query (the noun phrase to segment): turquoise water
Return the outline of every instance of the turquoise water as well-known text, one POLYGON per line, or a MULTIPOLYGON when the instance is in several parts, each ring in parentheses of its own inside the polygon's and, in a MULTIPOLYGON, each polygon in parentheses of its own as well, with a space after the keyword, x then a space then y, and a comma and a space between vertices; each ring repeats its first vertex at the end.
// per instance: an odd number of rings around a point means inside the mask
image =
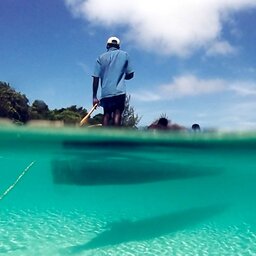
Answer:
POLYGON ((44 128, 39 129, 24 127, 16 128, 11 126, 0 128, 0 197, 7 191, 6 195, 0 200, 0 255, 152 255, 256 255, 256 163, 255 159, 256 147, 256 133, 168 134, 139 131, 135 132, 97 129, 65 128, 56 129, 44 128))

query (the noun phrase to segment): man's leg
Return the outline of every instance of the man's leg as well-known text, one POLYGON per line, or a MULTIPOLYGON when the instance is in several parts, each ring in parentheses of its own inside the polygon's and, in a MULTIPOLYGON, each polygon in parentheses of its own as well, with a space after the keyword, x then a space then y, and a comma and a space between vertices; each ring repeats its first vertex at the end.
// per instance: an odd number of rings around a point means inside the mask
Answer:
POLYGON ((104 110, 102 124, 104 126, 109 126, 110 124, 111 114, 110 103, 109 98, 102 98, 101 101, 101 105, 103 108, 103 112, 104 110))
POLYGON ((115 105, 116 107, 114 111, 114 125, 117 126, 121 126, 122 122, 122 115, 125 107, 125 103, 126 95, 124 94, 125 95, 120 95, 116 97, 116 101, 115 105))
POLYGON ((121 119, 122 113, 118 108, 116 111, 115 109, 114 116, 114 126, 121 126, 121 119))
POLYGON ((103 126, 108 126, 109 125, 110 115, 109 113, 104 113, 103 120, 103 126))

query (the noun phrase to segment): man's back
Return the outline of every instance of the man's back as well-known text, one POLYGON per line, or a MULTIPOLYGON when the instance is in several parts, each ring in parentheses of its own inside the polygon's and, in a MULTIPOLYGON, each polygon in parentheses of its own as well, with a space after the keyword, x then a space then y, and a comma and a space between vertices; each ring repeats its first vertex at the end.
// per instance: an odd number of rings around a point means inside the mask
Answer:
POLYGON ((108 51, 102 54, 97 60, 95 69, 94 76, 99 77, 101 80, 102 94, 102 98, 107 97, 123 94, 126 92, 125 83, 124 78, 126 73, 131 73, 132 71, 129 61, 129 57, 126 52, 113 47, 113 48, 108 49, 108 51))

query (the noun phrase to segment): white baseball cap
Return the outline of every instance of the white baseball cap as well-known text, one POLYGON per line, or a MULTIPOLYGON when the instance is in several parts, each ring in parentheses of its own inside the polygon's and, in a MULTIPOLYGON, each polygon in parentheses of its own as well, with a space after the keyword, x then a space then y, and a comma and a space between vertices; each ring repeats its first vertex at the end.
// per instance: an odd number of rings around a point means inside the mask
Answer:
POLYGON ((120 45, 120 39, 119 39, 116 37, 111 37, 107 40, 107 44, 113 44, 120 45))

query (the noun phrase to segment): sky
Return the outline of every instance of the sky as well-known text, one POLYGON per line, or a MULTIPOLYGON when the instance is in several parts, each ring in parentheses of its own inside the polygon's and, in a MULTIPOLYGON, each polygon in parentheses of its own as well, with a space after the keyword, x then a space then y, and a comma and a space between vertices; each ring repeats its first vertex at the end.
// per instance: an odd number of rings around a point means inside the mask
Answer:
MULTIPOLYGON (((35 99, 43 100, 52 109, 76 105, 90 110, 92 106, 92 74, 96 58, 106 50, 106 41, 111 36, 117 36, 121 41, 121 49, 128 52, 135 72, 134 78, 127 82, 127 94, 131 96, 130 104, 141 119, 139 126, 147 126, 161 116, 165 116, 173 122, 189 128, 194 123, 199 123, 202 128, 214 128, 222 130, 256 130, 256 29, 256 0, 182 0, 178 1, 158 0, 131 0, 127 1, 115 0, 0 0, 0 80, 8 83, 17 91, 26 95, 31 105, 35 99)), ((103 108, 98 108, 93 114, 103 113, 103 108)))

